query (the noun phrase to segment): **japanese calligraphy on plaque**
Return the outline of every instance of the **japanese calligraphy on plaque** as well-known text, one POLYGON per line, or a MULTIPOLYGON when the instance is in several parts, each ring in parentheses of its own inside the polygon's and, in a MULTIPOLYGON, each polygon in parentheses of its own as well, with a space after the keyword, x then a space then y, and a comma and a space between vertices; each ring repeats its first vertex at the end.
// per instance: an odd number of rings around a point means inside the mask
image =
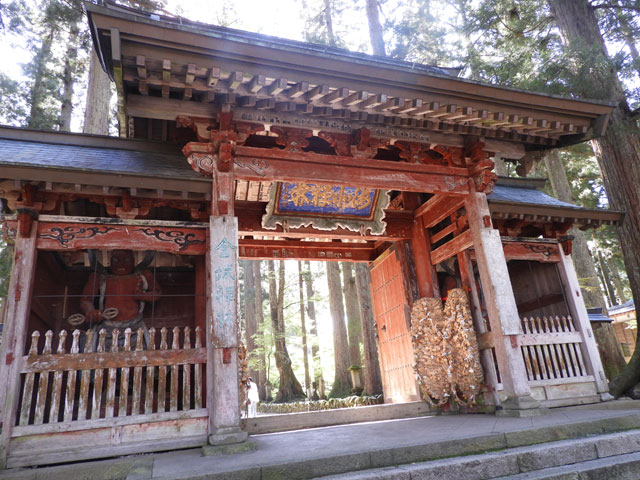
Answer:
POLYGON ((311 225, 320 230, 334 230, 341 227, 364 233, 369 229, 373 235, 385 232, 384 209, 388 206, 389 200, 387 192, 363 187, 333 185, 318 183, 284 182, 275 185, 272 189, 266 213, 263 217, 262 224, 264 228, 275 229, 277 224, 289 228, 311 225))

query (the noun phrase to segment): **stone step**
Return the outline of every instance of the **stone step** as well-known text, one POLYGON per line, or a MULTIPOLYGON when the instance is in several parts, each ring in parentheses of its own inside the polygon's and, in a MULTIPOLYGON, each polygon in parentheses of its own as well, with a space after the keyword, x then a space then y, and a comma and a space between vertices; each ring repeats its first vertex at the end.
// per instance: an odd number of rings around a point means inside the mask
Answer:
POLYGON ((636 480, 640 478, 640 452, 614 456, 590 461, 550 468, 532 472, 527 472, 506 477, 500 477, 493 480, 636 480))
POLYGON ((640 430, 630 431, 548 443, 537 445, 505 449, 489 453, 455 457, 405 465, 320 477, 324 480, 468 480, 484 480, 502 478, 542 479, 546 478, 562 480, 594 479, 603 480, 611 478, 632 479, 640 479, 640 430), (620 477, 598 476, 589 476, 592 469, 596 474, 619 464, 616 468, 622 472, 620 477), (584 476, 573 475, 577 467, 584 468, 584 476), (626 471, 633 471, 636 476, 624 476, 626 471))

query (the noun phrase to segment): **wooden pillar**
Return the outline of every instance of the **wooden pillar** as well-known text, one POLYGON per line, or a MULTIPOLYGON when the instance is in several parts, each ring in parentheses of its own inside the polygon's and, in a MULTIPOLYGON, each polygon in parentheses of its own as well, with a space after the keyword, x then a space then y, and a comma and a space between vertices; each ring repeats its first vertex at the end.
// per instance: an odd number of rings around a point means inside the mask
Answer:
POLYGON ((0 404, 2 408, 2 416, 3 426, 0 441, 0 463, 3 469, 6 465, 7 450, 16 416, 20 392, 20 374, 19 369, 24 352, 30 309, 30 304, 37 253, 36 245, 37 237, 37 222, 30 219, 25 220, 20 217, 18 230, 20 234, 16 240, 12 273, 7 300, 7 306, 0 357, 0 404), (27 229, 26 222, 30 223, 27 229))
POLYGON ((561 247, 560 252, 561 261, 557 264, 566 299, 570 311, 573 318, 575 327, 582 334, 582 341, 583 357, 585 361, 588 373, 594 376, 597 389, 599 393, 603 394, 609 391, 601 360, 590 323, 578 280, 571 257, 565 254, 561 247))
MULTIPOLYGON (((469 295, 469 299, 476 335, 486 334, 488 330, 482 315, 481 304, 471 261, 468 251, 466 250, 457 254, 458 262, 462 285, 468 289, 469 295)), ((490 348, 480 349, 480 359, 484 371, 485 381, 490 390, 489 394, 485 394, 485 401, 491 405, 500 405, 497 389, 498 383, 498 378, 490 348)))
POLYGON ((508 399, 501 402, 503 409, 516 415, 527 414, 522 411, 538 408, 539 403, 531 397, 525 366, 517 336, 521 333, 520 321, 508 271, 499 232, 493 228, 487 201, 486 194, 473 192, 467 196, 465 204, 483 291, 493 339, 493 343, 504 393, 508 399))
POLYGON ((238 339, 237 306, 238 288, 237 284, 238 272, 237 254, 238 250, 238 230, 236 217, 225 215, 210 217, 210 223, 207 266, 207 279, 210 286, 207 321, 207 404, 209 411, 209 444, 218 445, 243 442, 248 434, 240 429, 240 415, 238 375, 238 339))
MULTIPOLYGON (((430 239, 423 222, 422 215, 414 219, 412 229, 411 246, 415 267, 417 285, 420 298, 429 297, 439 297, 440 295, 436 271, 431 261, 431 244, 430 239)), ((403 192, 405 203, 405 208, 414 210, 419 207, 419 199, 417 194, 408 192, 403 192)))

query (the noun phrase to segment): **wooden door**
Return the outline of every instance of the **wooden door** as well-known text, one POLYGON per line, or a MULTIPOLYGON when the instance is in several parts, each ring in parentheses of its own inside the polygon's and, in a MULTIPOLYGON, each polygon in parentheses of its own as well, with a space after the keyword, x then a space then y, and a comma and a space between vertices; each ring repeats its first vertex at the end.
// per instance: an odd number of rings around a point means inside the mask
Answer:
POLYGON ((389 249, 375 261, 371 269, 371 287, 373 312, 379 338, 379 355, 385 403, 399 403, 420 400, 413 367, 414 360, 410 329, 410 311, 406 280, 402 263, 403 257, 395 246, 389 249))

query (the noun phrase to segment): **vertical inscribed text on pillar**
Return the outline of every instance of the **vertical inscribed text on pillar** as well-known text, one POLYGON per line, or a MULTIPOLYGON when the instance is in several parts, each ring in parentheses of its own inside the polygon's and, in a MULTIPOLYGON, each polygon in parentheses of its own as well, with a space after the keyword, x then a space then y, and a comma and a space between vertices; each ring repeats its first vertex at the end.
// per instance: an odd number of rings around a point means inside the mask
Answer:
POLYGON ((236 345, 236 299, 237 277, 237 229, 235 219, 231 217, 212 217, 211 222, 211 242, 210 246, 212 291, 212 306, 214 342, 218 347, 228 347, 236 345))

